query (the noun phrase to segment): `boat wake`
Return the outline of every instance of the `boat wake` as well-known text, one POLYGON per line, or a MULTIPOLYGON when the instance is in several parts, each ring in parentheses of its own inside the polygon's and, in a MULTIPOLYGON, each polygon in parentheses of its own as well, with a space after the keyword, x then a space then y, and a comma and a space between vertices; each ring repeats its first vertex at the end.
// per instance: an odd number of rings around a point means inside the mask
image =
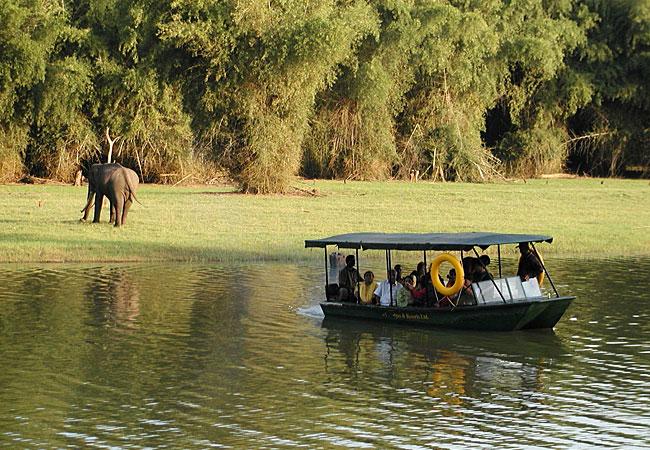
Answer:
POLYGON ((304 316, 317 319, 323 319, 324 315, 320 305, 312 305, 301 307, 297 309, 297 313, 304 316))

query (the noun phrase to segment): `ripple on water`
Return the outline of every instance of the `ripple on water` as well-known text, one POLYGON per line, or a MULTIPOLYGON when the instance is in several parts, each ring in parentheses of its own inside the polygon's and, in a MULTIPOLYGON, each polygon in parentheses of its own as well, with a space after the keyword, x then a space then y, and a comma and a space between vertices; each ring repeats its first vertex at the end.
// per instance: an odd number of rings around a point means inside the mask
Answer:
POLYGON ((554 261, 551 270, 563 288, 579 297, 554 332, 482 333, 429 330, 360 322, 325 321, 317 302, 323 295, 321 268, 281 264, 223 265, 164 264, 119 264, 0 266, 0 366, 0 445, 39 447, 155 447, 358 447, 362 448, 568 447, 592 446, 633 447, 650 446, 650 320, 638 301, 649 288, 629 280, 650 279, 650 259, 632 261, 554 261))

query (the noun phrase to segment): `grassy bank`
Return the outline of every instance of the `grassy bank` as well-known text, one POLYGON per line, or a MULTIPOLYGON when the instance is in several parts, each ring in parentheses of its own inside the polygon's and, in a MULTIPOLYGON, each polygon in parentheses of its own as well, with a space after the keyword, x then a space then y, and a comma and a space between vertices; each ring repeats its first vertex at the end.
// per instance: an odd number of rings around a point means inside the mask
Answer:
POLYGON ((317 190, 319 196, 254 196, 237 194, 229 187, 194 187, 140 186, 139 197, 144 206, 134 204, 124 229, 114 229, 108 225, 108 210, 104 209, 101 224, 79 223, 80 211, 85 202, 86 188, 48 185, 0 185, 0 262, 54 261, 124 261, 179 260, 187 261, 286 260, 323 257, 320 251, 303 249, 303 239, 355 231, 415 232, 476 230, 551 234, 556 238, 554 245, 543 245, 544 254, 601 257, 650 254, 650 185, 647 180, 544 179, 491 184, 368 182, 307 181, 299 184, 304 190, 317 190))

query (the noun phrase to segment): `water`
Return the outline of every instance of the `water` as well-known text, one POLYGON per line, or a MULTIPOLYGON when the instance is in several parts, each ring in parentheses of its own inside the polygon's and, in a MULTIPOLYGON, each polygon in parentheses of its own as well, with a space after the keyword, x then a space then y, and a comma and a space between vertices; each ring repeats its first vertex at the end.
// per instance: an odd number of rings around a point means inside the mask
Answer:
POLYGON ((361 322, 323 320, 318 304, 323 294, 321 266, 316 261, 306 267, 288 264, 224 265, 76 265, 0 266, 0 446, 13 448, 64 447, 178 448, 243 447, 465 448, 469 447, 552 448, 598 446, 650 448, 650 259, 600 261, 548 261, 561 292, 579 296, 553 331, 490 333, 445 331, 361 322))

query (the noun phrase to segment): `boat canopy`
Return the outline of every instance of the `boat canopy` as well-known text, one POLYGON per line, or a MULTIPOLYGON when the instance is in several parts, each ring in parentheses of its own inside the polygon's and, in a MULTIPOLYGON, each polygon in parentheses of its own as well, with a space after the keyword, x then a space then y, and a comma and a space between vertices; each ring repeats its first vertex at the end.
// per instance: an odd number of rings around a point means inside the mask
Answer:
POLYGON ((553 239, 551 236, 526 234, 508 234, 485 232, 446 233, 384 233, 364 232, 343 234, 321 239, 305 241, 305 247, 310 248, 314 247, 323 248, 329 245, 335 245, 341 248, 364 249, 419 250, 460 250, 467 251, 475 247, 479 247, 484 250, 490 246, 504 244, 531 243, 546 242, 551 243, 553 239))

